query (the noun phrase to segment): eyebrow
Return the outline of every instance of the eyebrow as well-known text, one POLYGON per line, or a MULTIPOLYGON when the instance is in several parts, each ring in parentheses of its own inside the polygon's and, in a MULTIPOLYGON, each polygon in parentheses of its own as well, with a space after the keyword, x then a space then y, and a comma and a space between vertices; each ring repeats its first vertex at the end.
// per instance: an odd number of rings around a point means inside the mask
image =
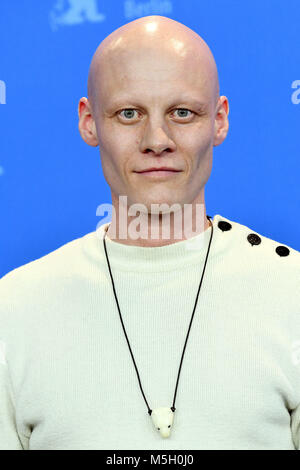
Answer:
POLYGON ((177 104, 178 103, 184 103, 182 102, 190 103, 200 109, 203 108, 207 107, 207 103, 200 101, 196 98, 188 96, 182 96, 178 98, 180 99, 174 100, 173 99, 173 104, 170 106, 173 106, 177 104))
MULTIPOLYGON (((178 99, 173 99, 169 107, 171 108, 176 105, 180 103, 189 103, 194 106, 195 106, 199 109, 205 109, 208 105, 208 103, 199 100, 199 99, 189 96, 183 95, 178 97, 178 99)), ((111 111, 112 108, 116 108, 121 107, 126 105, 124 104, 132 103, 133 106, 139 106, 143 107, 142 103, 140 103, 140 100, 124 95, 124 96, 114 101, 108 106, 111 111)))

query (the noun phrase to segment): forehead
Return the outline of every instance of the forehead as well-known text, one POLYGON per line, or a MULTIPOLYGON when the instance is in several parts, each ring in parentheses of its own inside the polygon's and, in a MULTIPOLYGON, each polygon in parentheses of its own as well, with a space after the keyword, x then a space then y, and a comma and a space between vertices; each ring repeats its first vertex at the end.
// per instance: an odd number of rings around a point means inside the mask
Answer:
POLYGON ((97 75, 96 85, 98 94, 103 104, 112 105, 134 98, 148 100, 162 100, 174 97, 180 98, 184 101, 190 99, 207 102, 212 98, 213 79, 209 63, 200 57, 188 55, 170 54, 160 51, 138 49, 134 51, 122 51, 117 54, 112 54, 106 57, 102 62, 97 75))

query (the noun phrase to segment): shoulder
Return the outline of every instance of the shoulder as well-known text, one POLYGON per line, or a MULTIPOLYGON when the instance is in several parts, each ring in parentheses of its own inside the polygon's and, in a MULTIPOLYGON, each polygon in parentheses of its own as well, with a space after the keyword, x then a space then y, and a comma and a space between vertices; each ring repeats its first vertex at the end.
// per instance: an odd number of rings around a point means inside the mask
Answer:
POLYGON ((49 253, 16 268, 4 275, 0 280, 0 285, 18 280, 26 280, 28 277, 30 280, 36 276, 46 275, 48 276, 62 274, 76 268, 79 264, 81 259, 80 258, 84 241, 89 238, 92 237, 95 232, 91 232, 83 236, 70 241, 66 243, 49 253))
POLYGON ((251 276, 261 280, 278 282, 286 286, 292 286, 299 289, 300 277, 300 252, 282 241, 275 240, 259 232, 253 227, 231 220, 220 215, 216 215, 214 219, 214 227, 217 231, 217 236, 218 240, 221 238, 222 243, 220 243, 221 249, 220 256, 227 254, 230 259, 231 266, 241 275, 251 276))
POLYGON ((81 295, 88 299, 89 287, 97 277, 98 262, 93 260, 93 255, 97 250, 98 246, 95 232, 91 232, 81 237, 70 241, 51 252, 41 257, 19 267, 9 272, 0 279, 0 349, 3 342, 9 345, 18 345, 18 352, 22 346, 30 349, 30 337, 43 337, 46 328, 53 326, 53 319, 64 315, 66 311, 73 309, 81 295))
POLYGON ((220 215, 216 215, 214 219, 216 229, 222 233, 228 233, 228 239, 234 239, 239 249, 256 257, 266 257, 270 259, 270 261, 275 260, 284 260, 287 264, 294 265, 299 267, 300 259, 300 252, 294 248, 281 241, 275 240, 260 233, 254 228, 232 220, 220 215))
POLYGON ((95 231, 90 233, 66 243, 53 251, 41 257, 14 269, 3 276, 0 280, 0 311, 6 308, 9 303, 10 308, 14 305, 21 305, 29 302, 33 303, 37 299, 41 299, 47 295, 55 295, 55 291, 59 291, 73 279, 80 279, 80 274, 84 272, 86 260, 85 251, 85 247, 95 236, 95 231))

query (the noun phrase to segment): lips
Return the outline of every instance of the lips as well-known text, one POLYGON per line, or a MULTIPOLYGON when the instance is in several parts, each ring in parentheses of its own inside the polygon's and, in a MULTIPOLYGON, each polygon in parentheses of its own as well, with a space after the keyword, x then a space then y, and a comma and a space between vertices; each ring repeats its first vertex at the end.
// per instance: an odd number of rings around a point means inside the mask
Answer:
POLYGON ((173 168, 163 167, 159 168, 151 168, 143 170, 136 172, 138 171, 134 172, 139 175, 144 179, 155 181, 164 181, 170 179, 174 179, 178 173, 182 172, 182 170, 177 170, 173 168))
POLYGON ((173 168, 166 167, 162 167, 158 168, 157 167, 153 167, 148 169, 137 171, 139 173, 151 172, 158 171, 163 171, 178 172, 182 170, 177 170, 173 168))

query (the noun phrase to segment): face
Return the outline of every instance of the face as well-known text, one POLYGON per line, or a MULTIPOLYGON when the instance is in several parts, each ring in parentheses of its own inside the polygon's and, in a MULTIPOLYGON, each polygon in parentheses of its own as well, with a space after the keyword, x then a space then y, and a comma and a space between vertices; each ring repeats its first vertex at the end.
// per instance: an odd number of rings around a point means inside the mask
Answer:
POLYGON ((176 202, 181 205, 204 200, 204 187, 210 175, 212 166, 212 150, 214 145, 218 145, 225 139, 228 128, 228 103, 226 97, 221 97, 217 105, 212 76, 205 70, 205 61, 195 58, 195 54, 185 54, 181 48, 180 53, 145 48, 138 49, 125 48, 120 54, 108 56, 97 80, 96 100, 93 104, 93 114, 89 102, 85 99, 81 99, 81 134, 85 141, 91 145, 99 145, 104 176, 111 189, 113 203, 117 201, 119 195, 126 195, 128 207, 134 203, 143 203, 151 212, 151 204, 159 204, 166 203, 170 206, 176 202), (171 168, 177 171, 141 173, 145 169, 163 167, 171 168), (94 140, 90 140, 87 128, 93 135, 94 140))

